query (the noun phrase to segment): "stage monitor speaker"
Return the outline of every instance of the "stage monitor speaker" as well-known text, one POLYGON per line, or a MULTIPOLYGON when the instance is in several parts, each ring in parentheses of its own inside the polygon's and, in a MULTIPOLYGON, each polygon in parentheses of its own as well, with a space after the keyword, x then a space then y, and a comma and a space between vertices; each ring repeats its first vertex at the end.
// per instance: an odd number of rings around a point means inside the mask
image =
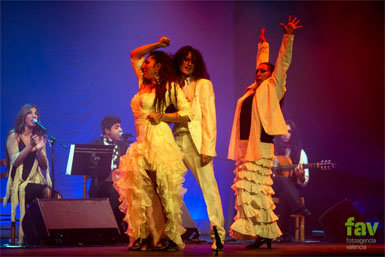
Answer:
POLYGON ((347 229, 345 225, 346 222, 349 217, 354 217, 354 222, 364 222, 365 220, 363 216, 357 209, 354 205, 352 201, 346 199, 337 203, 328 209, 320 216, 319 221, 321 226, 324 230, 327 236, 330 238, 331 242, 337 242, 341 243, 346 242, 347 237, 347 229))
POLYGON ((78 245, 105 244, 114 243, 118 238, 119 234, 119 230, 109 202, 108 198, 102 198, 100 199, 35 199, 31 204, 27 210, 22 223, 24 234, 25 243, 30 246, 49 245, 78 245))

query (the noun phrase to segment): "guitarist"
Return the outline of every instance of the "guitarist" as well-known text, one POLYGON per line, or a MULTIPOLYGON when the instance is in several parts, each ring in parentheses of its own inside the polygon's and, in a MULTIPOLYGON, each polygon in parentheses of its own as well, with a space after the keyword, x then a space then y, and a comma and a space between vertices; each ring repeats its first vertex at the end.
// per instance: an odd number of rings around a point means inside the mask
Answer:
MULTIPOLYGON (((308 164, 306 153, 302 148, 297 132, 296 125, 293 121, 289 120, 286 123, 288 134, 275 138, 274 143, 275 153, 279 158, 279 160, 292 160, 293 163, 300 163, 293 171, 287 172, 288 174, 283 175, 277 174, 273 179, 274 182, 273 187, 275 193, 279 198, 279 226, 283 234, 281 237, 277 238, 277 242, 291 242, 292 238, 289 234, 289 222, 291 214, 303 214, 307 216, 311 215, 311 212, 305 208, 300 199, 300 190, 307 185, 309 178, 309 173, 308 169, 303 169, 302 164, 308 164)), ((290 164, 288 163, 279 163, 282 164, 290 164)))

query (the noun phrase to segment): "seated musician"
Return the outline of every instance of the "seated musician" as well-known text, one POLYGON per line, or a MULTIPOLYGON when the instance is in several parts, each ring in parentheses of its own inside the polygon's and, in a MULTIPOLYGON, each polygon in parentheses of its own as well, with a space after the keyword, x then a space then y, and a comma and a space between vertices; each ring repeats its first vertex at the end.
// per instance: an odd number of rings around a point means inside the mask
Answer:
POLYGON ((100 138, 90 143, 90 144, 95 145, 114 145, 113 155, 112 158, 111 169, 108 173, 109 175, 103 179, 93 178, 91 182, 88 194, 90 198, 109 198, 110 204, 118 225, 121 235, 120 242, 123 243, 129 242, 129 237, 125 233, 127 228, 127 224, 123 221, 124 215, 119 208, 120 203, 119 200, 119 195, 113 186, 112 175, 113 170, 119 167, 120 156, 124 155, 127 149, 127 144, 121 140, 121 135, 122 131, 120 118, 112 115, 109 115, 104 117, 101 123, 101 128, 102 134, 100 138))
MULTIPOLYGON (((274 142, 275 150, 275 155, 277 155, 279 160, 292 162, 295 164, 300 164, 292 171, 285 172, 285 174, 276 174, 273 179, 274 183, 273 188, 275 192, 275 196, 279 196, 279 206, 278 210, 279 220, 279 226, 283 234, 281 237, 277 238, 277 242, 291 242, 291 237, 289 233, 289 220, 291 214, 302 214, 306 216, 312 215, 311 213, 302 203, 300 199, 300 194, 301 188, 305 187, 309 180, 309 173, 308 169, 303 169, 302 164, 306 164, 308 163, 306 154, 301 145, 297 132, 295 123, 290 120, 286 122, 288 134, 275 138, 274 142)), ((279 163, 282 164, 290 164, 288 163, 279 163)))
MULTIPOLYGON (((39 121, 39 112, 37 106, 30 104, 25 104, 20 110, 16 117, 14 128, 10 130, 7 137, 6 150, 6 157, 9 162, 7 164, 8 176, 6 194, 3 200, 4 207, 9 200, 11 203, 11 218, 13 222, 16 220, 16 212, 18 205, 20 210, 20 223, 21 225, 28 205, 36 198, 62 198, 61 194, 52 189, 52 184, 49 173, 49 167, 46 152, 46 143, 47 137, 36 125, 35 120, 39 121)), ((19 239, 18 244, 22 246, 24 233, 22 226, 19 226, 19 239)))

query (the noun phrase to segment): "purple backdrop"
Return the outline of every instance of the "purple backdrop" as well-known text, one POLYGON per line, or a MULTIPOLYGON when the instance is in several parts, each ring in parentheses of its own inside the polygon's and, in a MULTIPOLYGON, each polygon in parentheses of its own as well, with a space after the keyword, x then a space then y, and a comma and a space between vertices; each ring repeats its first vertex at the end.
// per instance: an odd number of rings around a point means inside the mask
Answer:
MULTIPOLYGON (((171 38, 171 46, 163 50, 171 53, 188 44, 201 50, 215 88, 218 122, 217 156, 226 157, 236 99, 242 95, 244 88, 253 82, 258 34, 261 27, 266 27, 266 36, 271 45, 271 60, 275 62, 282 35, 279 23, 286 22, 288 14, 299 16, 305 27, 296 33, 292 65, 288 74, 284 112, 286 117, 297 122, 305 149, 311 162, 330 159, 337 163, 337 169, 329 172, 312 171, 309 184, 305 192, 307 204, 314 214, 308 229, 318 228, 318 216, 337 201, 347 198, 362 202, 372 214, 383 220, 384 176, 384 24, 384 4, 380 2, 150 2, 103 2, 7 2, 1 1, 1 110, 0 157, 4 157, 4 147, 7 130, 13 127, 15 116, 24 103, 34 103, 40 108, 41 120, 51 133, 67 144, 87 143, 100 136, 100 122, 104 115, 113 114, 121 117, 124 131, 134 133, 133 119, 129 104, 137 89, 137 82, 129 62, 129 51, 142 44, 157 41, 163 34, 171 38)), ((217 159, 214 165, 222 199, 227 228, 231 223, 234 213, 234 196, 230 187, 233 179, 233 162, 217 159)), ((64 175, 68 151, 56 145, 55 186, 67 198, 81 198, 82 177, 64 175)), ((193 177, 189 171, 185 185, 188 189, 185 202, 200 230, 204 232, 209 229, 203 198, 193 177)), ((2 178, 0 194, 4 195, 6 181, 2 178)))

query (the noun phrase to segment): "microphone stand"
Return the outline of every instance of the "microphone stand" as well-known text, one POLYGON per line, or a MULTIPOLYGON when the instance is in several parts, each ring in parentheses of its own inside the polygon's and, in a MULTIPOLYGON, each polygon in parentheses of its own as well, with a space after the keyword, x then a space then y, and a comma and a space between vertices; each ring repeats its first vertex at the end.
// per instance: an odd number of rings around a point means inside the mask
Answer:
POLYGON ((55 194, 54 195, 55 183, 55 161, 54 146, 55 142, 59 143, 63 148, 68 149, 69 147, 58 140, 57 139, 57 138, 47 132, 45 128, 43 130, 43 134, 46 134, 49 138, 49 144, 51 148, 51 164, 52 170, 51 168, 52 178, 52 193, 51 197, 54 198, 55 194))

